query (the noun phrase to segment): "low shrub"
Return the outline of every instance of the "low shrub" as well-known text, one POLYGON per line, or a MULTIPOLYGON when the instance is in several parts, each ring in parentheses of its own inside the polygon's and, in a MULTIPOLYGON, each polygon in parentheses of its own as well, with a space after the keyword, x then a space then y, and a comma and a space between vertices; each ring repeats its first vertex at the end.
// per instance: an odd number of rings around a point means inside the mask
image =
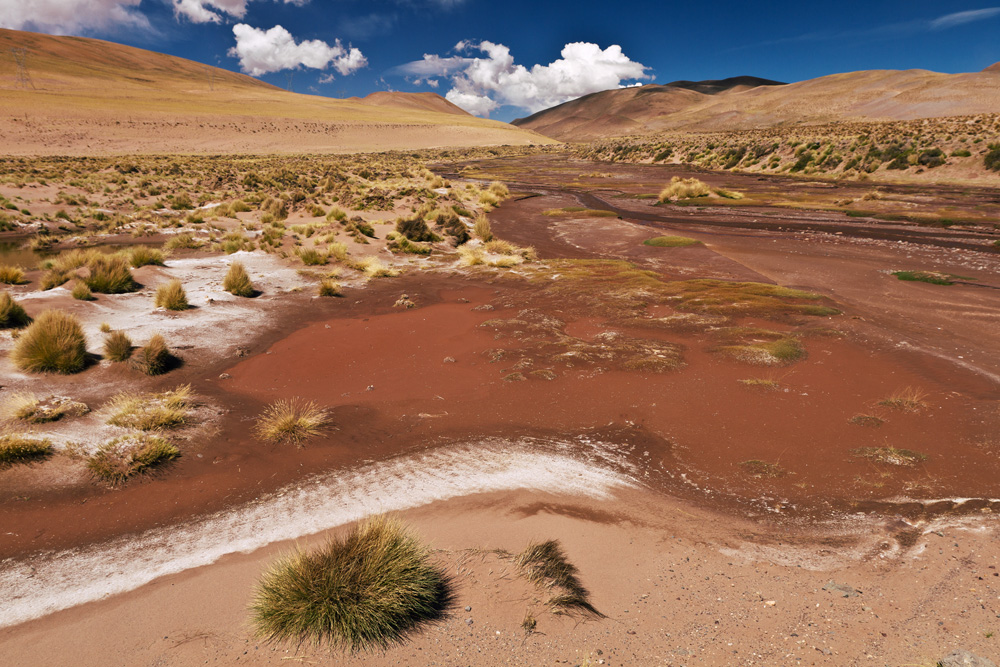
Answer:
POLYGON ((180 280, 174 279, 157 287, 154 302, 156 307, 161 307, 173 311, 182 311, 190 308, 185 291, 180 280))
POLYGON ((11 354, 14 363, 21 370, 31 372, 55 372, 67 374, 80 372, 86 364, 86 339, 78 320, 73 316, 58 310, 46 310, 19 337, 11 354))
POLYGON ((473 232, 476 237, 485 242, 491 241, 493 238, 490 221, 485 215, 480 214, 476 219, 473 228, 473 232))
POLYGON ((194 249, 200 247, 202 244, 195 238, 193 234, 185 232, 172 237, 164 245, 165 250, 187 249, 194 249))
POLYGON ((325 545, 312 551, 297 551, 279 560, 266 571, 256 588, 251 606, 252 622, 256 635, 264 639, 328 645, 352 651, 385 649, 402 641, 407 633, 442 614, 449 600, 446 576, 431 561, 429 550, 415 539, 398 521, 377 517, 363 522, 343 537, 330 539, 325 545))
POLYGON ((337 281, 328 278, 320 281, 318 288, 318 295, 322 297, 335 297, 341 295, 341 286, 337 281))
POLYGON ((182 385, 171 391, 159 394, 146 394, 131 392, 123 392, 114 396, 105 407, 110 414, 106 422, 110 425, 131 429, 147 431, 179 426, 185 423, 189 415, 192 401, 190 385, 182 385))
POLYGON ((989 149, 984 158, 984 165, 988 170, 995 171, 1000 171, 1000 143, 996 144, 989 144, 989 149))
POLYGON ((133 268, 137 268, 148 265, 164 266, 164 257, 162 251, 158 249, 145 246, 136 246, 127 250, 123 251, 133 268))
POLYGON ((100 255, 91 260, 87 266, 89 273, 84 280, 88 287, 95 292, 109 294, 118 294, 136 291, 139 287, 132 275, 129 260, 122 256, 116 255, 100 255))
POLYGON ((237 260, 231 263, 223 282, 223 288, 234 295, 242 297, 252 297, 256 295, 256 290, 243 264, 237 260))
POLYGON ((95 300, 91 290, 86 283, 80 280, 76 280, 73 288, 71 292, 73 298, 77 300, 86 301, 90 301, 95 300))
POLYGON ((311 266, 325 265, 328 260, 328 255, 313 248, 306 249, 301 249, 298 253, 300 259, 304 265, 311 266))
POLYGON ((176 447, 161 437, 144 433, 136 433, 119 437, 102 444, 97 451, 86 458, 86 467, 95 477, 114 486, 122 484, 133 476, 147 472, 157 466, 180 457, 180 452, 176 447))
POLYGON ((411 241, 420 242, 428 242, 432 243, 441 241, 441 237, 433 233, 428 226, 422 215, 419 213, 409 218, 401 218, 396 222, 395 231, 411 241))

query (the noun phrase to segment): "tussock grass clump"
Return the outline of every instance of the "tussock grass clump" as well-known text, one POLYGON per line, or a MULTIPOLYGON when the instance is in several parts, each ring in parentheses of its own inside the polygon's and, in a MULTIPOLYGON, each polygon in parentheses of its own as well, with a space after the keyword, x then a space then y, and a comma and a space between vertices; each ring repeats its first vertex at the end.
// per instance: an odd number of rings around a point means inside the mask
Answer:
POLYGON ((302 249, 297 253, 304 265, 311 266, 325 265, 328 260, 328 255, 313 248, 306 249, 302 249))
POLYGON ((399 275, 401 271, 390 267, 383 262, 380 258, 373 256, 367 256, 358 260, 355 265, 357 269, 365 273, 368 278, 388 277, 395 277, 399 275))
POLYGON ((154 334, 147 343, 131 356, 132 367, 147 375, 152 376, 162 374, 168 371, 175 360, 174 356, 170 352, 165 340, 161 334, 154 334))
POLYGON ((280 399, 270 405, 258 419, 254 429, 255 434, 262 440, 279 443, 290 443, 300 446, 304 440, 320 435, 328 423, 328 414, 326 410, 319 407, 316 403, 299 398, 280 399))
POLYGON ((744 198, 743 194, 739 192, 725 189, 716 189, 715 193, 720 197, 733 200, 740 200, 744 198))
POLYGON ((105 338, 103 349, 104 357, 114 362, 122 362, 127 360, 132 356, 133 345, 129 336, 121 331, 109 331, 105 338))
POLYGON ((335 297, 341 295, 341 287, 338 281, 328 278, 320 281, 318 288, 318 295, 322 297, 335 297))
POLYGON ((414 242, 402 235, 395 232, 390 232, 386 236, 387 244, 386 246, 391 252, 400 253, 422 255, 431 255, 432 249, 429 244, 414 242))
POLYGON ((473 234, 478 238, 484 242, 492 241, 493 235, 489 219, 484 215, 480 214, 476 219, 473 228, 473 234))
POLYGON ((0 435, 0 467, 4 467, 18 463, 22 463, 47 457, 52 453, 52 445, 49 440, 32 438, 26 435, 9 433, 0 435))
POLYGON ((433 243, 442 241, 441 237, 431 231, 426 222, 422 212, 418 212, 409 218, 402 218, 396 221, 395 231, 411 241, 433 243))
POLYGON ((110 412, 106 424, 120 427, 145 431, 176 427, 185 424, 192 406, 191 385, 182 385, 171 391, 158 394, 149 394, 130 392, 123 392, 114 396, 105 407, 110 412))
POLYGON ((230 266, 223 281, 223 288, 234 295, 242 297, 251 297, 256 296, 257 292, 244 265, 238 261, 233 261, 230 266))
POLYGON ((546 590, 551 594, 546 604, 556 613, 584 612, 600 617, 604 617, 589 601, 589 592, 579 580, 577 567, 569 561, 557 540, 530 543, 526 549, 514 557, 513 561, 527 579, 538 587, 546 590))
POLYGON ((15 285, 24 284, 25 280, 24 270, 19 267, 4 265, 0 267, 0 283, 15 285))
POLYGON ((173 311, 182 311, 190 308, 185 291, 180 280, 174 279, 157 287, 154 302, 156 307, 161 307, 173 311))
POLYGON ((23 371, 34 372, 54 372, 69 374, 83 370, 86 362, 86 339, 78 320, 73 316, 58 310, 47 310, 42 313, 24 332, 18 339, 11 355, 16 366, 23 371))
POLYGON ((119 255, 99 255, 86 264, 89 272, 84 280, 89 288, 95 292, 107 294, 118 294, 136 291, 139 287, 132 276, 129 259, 119 255))
POLYGON ((86 460, 86 468, 97 478, 114 486, 121 485, 133 476, 147 472, 159 465, 174 460, 180 456, 179 450, 165 439, 154 435, 143 433, 136 433, 119 437, 104 443, 91 455, 86 460))
POLYGON ((0 415, 3 419, 21 421, 33 424, 46 423, 56 421, 67 415, 79 416, 88 412, 89 408, 83 403, 61 399, 51 398, 44 403, 31 391, 20 391, 9 395, 0 406, 0 415))
POLYGON ((891 447, 864 447, 856 449, 851 452, 854 456, 868 460, 877 463, 896 466, 910 467, 927 460, 927 456, 921 453, 906 449, 902 449, 891 447))
POLYGON ((122 252, 128 259, 133 268, 137 268, 148 265, 164 266, 164 258, 163 253, 159 249, 143 246, 136 246, 122 252))
POLYGON ((376 517, 361 523, 342 538, 330 540, 320 548, 310 551, 298 550, 277 561, 265 572, 256 588, 251 606, 251 622, 257 636, 268 640, 320 644, 351 651, 385 649, 402 641, 407 633, 440 616, 449 602, 447 578, 431 561, 429 551, 397 521, 383 517, 376 517))
POLYGON ((685 247, 698 245, 702 245, 702 242, 688 237, 676 236, 660 236, 645 240, 642 245, 654 247, 667 247, 671 248, 678 247, 685 247))
POLYGON ((15 301, 8 292, 4 291, 0 293, 0 328, 18 328, 26 326, 31 323, 31 318, 27 314, 23 307, 15 301))
POLYGON ((676 176, 671 179, 671 183, 662 190, 659 195, 659 201, 664 202, 675 200, 689 199, 709 196, 711 191, 707 184, 695 178, 689 178, 683 179, 676 176))
POLYGON ((927 407, 926 399, 928 394, 922 390, 911 387, 907 387, 893 393, 888 397, 879 401, 877 404, 891 409, 909 413, 918 412, 927 407))
POLYGON ((41 290, 46 291, 64 284, 69 280, 69 274, 53 269, 48 269, 42 275, 39 284, 41 290))
POLYGON ((91 301, 95 299, 91 290, 86 283, 78 279, 74 284, 71 294, 74 299, 84 301, 91 301))
POLYGON ((199 247, 203 244, 195 238, 193 234, 185 232, 176 235, 165 242, 164 247, 167 251, 179 249, 194 249, 199 247))
POLYGON ((504 183, 497 181, 493 181, 488 188, 488 191, 500 199, 506 199, 509 195, 509 189, 504 183))

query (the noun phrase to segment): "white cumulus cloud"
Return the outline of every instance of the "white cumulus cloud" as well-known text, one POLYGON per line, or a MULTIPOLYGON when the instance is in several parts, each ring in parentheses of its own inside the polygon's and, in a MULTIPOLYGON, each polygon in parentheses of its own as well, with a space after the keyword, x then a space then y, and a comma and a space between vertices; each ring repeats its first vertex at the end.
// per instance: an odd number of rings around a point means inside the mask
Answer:
POLYGON ((462 53, 482 53, 485 57, 424 55, 423 59, 396 68, 395 72, 423 77, 441 76, 450 78, 451 88, 445 96, 449 101, 476 115, 485 116, 500 106, 509 105, 525 109, 533 113, 587 94, 619 87, 630 81, 652 79, 646 73, 647 67, 628 58, 617 44, 602 49, 597 44, 580 42, 565 45, 559 59, 547 65, 536 64, 530 69, 515 63, 508 47, 487 41, 476 43, 461 40, 454 49, 462 53))
POLYGON ((338 40, 332 45, 320 40, 308 40, 297 43, 293 37, 284 27, 277 25, 266 31, 241 23, 232 27, 237 44, 228 51, 229 56, 238 58, 242 71, 255 76, 302 66, 317 69, 325 69, 330 65, 342 75, 347 75, 367 65, 367 60, 359 49, 352 47, 344 47, 338 40))
POLYGON ((56 34, 68 34, 92 31, 99 31, 123 27, 127 28, 150 29, 149 20, 137 10, 141 0, 0 0, 0 28, 35 31, 56 34))

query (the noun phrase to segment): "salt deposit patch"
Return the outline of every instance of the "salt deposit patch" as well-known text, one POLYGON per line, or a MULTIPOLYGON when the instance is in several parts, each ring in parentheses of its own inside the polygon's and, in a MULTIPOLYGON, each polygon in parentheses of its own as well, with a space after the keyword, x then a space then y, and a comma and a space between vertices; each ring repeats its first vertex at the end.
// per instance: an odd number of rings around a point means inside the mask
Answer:
POLYGON ((213 563, 226 554, 253 551, 271 543, 314 534, 376 513, 396 511, 471 494, 522 489, 603 499, 612 497, 613 490, 637 486, 631 470, 622 466, 619 453, 593 441, 585 443, 587 462, 566 453, 567 443, 544 443, 534 440, 493 440, 487 442, 447 448, 366 465, 313 478, 242 506, 174 527, 157 529, 92 547, 48 554, 26 561, 8 560, 0 564, 0 599, 4 599, 4 612, 0 617, 0 627, 14 625, 67 608, 133 590, 157 578, 213 563))

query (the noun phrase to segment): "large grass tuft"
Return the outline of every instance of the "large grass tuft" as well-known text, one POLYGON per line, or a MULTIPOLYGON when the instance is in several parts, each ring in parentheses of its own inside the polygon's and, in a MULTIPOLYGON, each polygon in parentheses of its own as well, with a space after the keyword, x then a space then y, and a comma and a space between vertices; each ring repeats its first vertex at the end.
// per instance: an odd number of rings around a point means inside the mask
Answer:
POLYGON ((51 442, 47 440, 32 438, 25 435, 8 433, 0 436, 0 467, 35 460, 46 457, 51 454, 52 450, 51 442))
POLYGON ((397 521, 382 516, 364 521, 341 539, 332 539, 316 550, 295 552, 278 561, 267 570, 258 585, 251 605, 252 623, 258 636, 270 640, 315 643, 352 651, 385 649, 402 641, 406 634, 422 624, 439 617, 448 603, 448 589, 445 575, 431 563, 428 549, 420 543, 397 521))
POLYGON ((676 176, 671 179, 671 183, 662 190, 659 195, 659 201, 664 202, 671 200, 688 199, 708 196, 711 192, 709 187, 703 182, 695 178, 689 178, 683 179, 676 176))
POLYGON ((569 561, 557 540, 549 540, 542 542, 534 542, 514 558, 514 562, 529 581, 551 593, 548 603, 549 607, 556 613, 584 612, 598 616, 604 616, 589 602, 589 593, 579 580, 577 568, 569 561))
POLYGON ((118 330, 114 331, 110 331, 106 336, 103 349, 105 358, 115 362, 122 362, 127 360, 132 356, 133 345, 129 336, 123 332, 118 330))
POLYGON ((114 486, 120 485, 135 475, 146 472, 159 465, 178 458, 180 453, 176 447, 161 437, 143 433, 137 433, 119 437, 104 443, 96 452, 87 458, 86 467, 95 477, 114 486))
POLYGON ((79 372, 84 368, 86 361, 86 340, 82 329, 77 319, 73 316, 58 310, 47 310, 40 314, 18 339, 11 355, 16 366, 23 371, 34 372, 55 372, 67 374, 79 372))
POLYGON ((261 440, 283 443, 292 443, 300 446, 303 440, 320 435, 328 422, 328 413, 313 402, 297 398, 279 400, 270 405, 258 419, 254 431, 261 440))
POLYGON ((190 308, 184 288, 180 280, 174 279, 164 284, 161 284, 157 289, 154 302, 156 307, 161 307, 173 311, 182 311, 190 308))
POLYGON ((20 267, 4 265, 0 267, 0 283, 18 285, 26 282, 24 272, 20 267))
POLYGON ((164 256, 162 251, 158 249, 145 246, 136 246, 123 252, 133 268, 137 268, 148 265, 164 266, 164 256))
POLYGON ((243 264, 238 261, 233 261, 230 266, 223 281, 223 288, 234 295, 242 297, 252 297, 256 295, 256 290, 243 264))
POLYGON ((15 301, 8 292, 4 291, 0 293, 0 328, 18 328, 29 325, 32 320, 27 314, 22 306, 15 301))
POLYGON ((119 255, 100 255, 93 258, 87 265, 89 272, 84 280, 89 288, 95 292, 109 294, 118 294, 136 291, 140 287, 133 278, 129 261, 126 257, 119 255))

